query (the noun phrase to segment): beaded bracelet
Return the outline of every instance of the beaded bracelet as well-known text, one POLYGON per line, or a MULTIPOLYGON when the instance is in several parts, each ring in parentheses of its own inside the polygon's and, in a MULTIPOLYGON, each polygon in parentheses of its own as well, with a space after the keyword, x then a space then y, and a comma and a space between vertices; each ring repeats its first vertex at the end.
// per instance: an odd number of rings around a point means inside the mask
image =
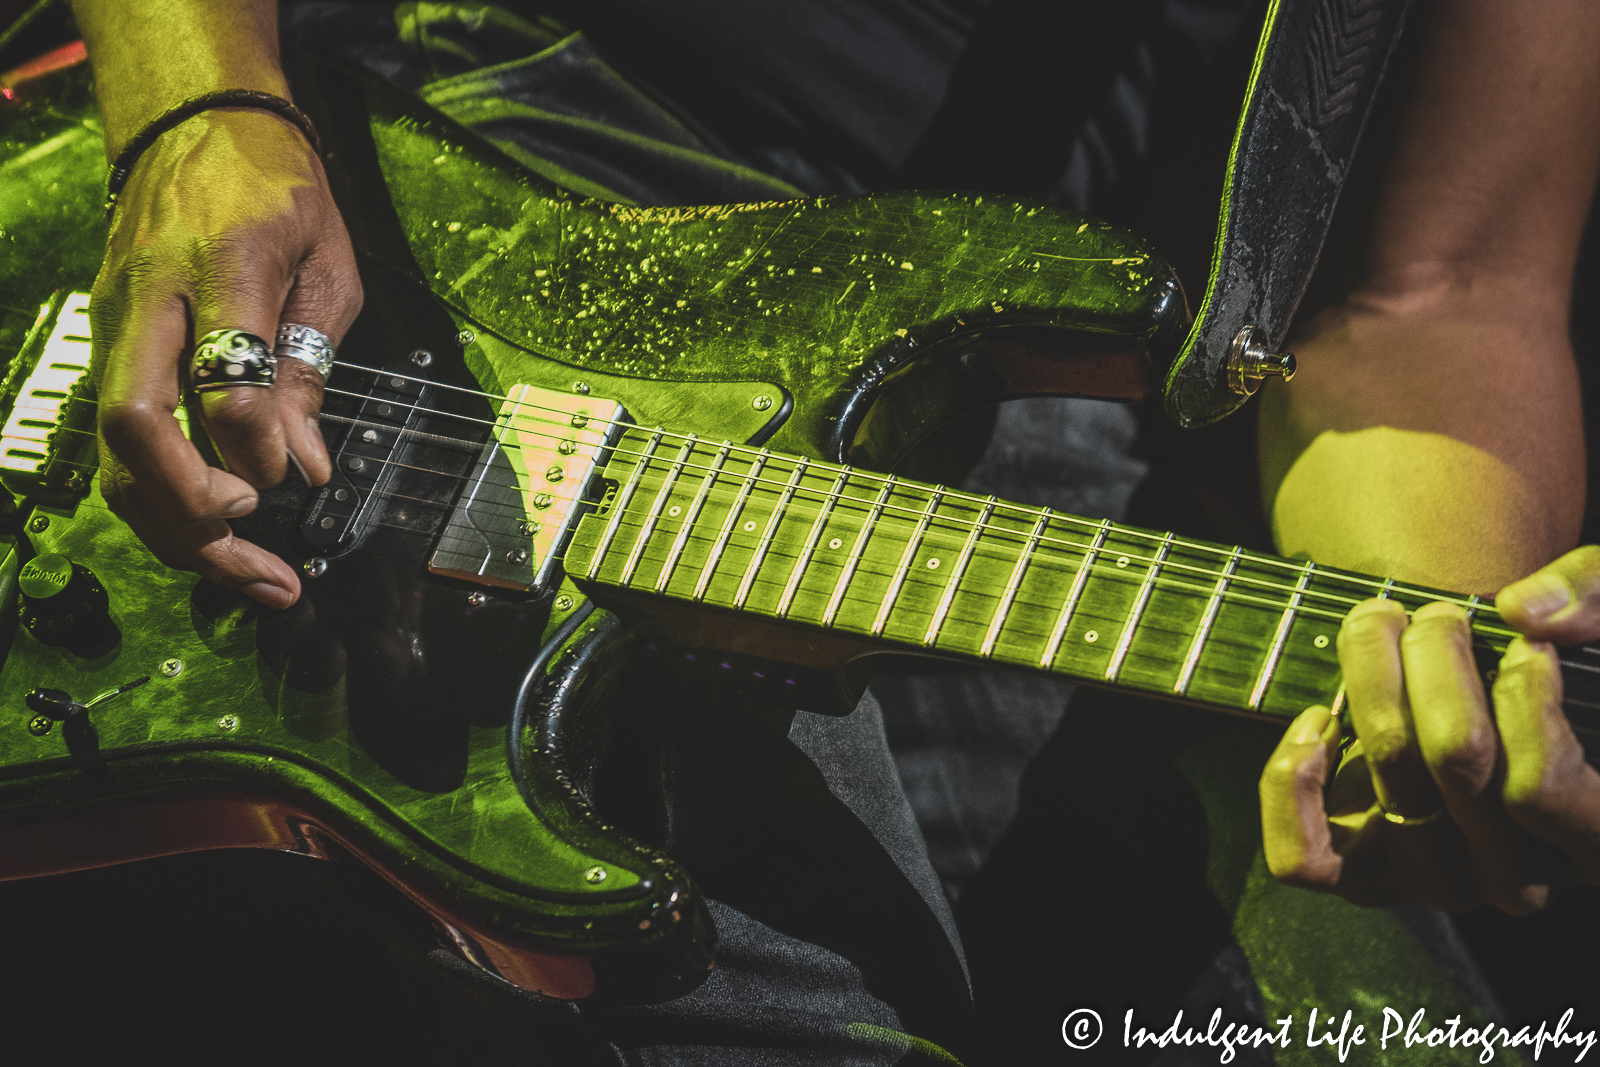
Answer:
POLYGON ((152 120, 126 145, 110 168, 106 182, 106 212, 111 213, 137 159, 159 136, 190 118, 207 110, 222 108, 245 108, 269 111, 291 123, 304 135, 313 151, 320 156, 321 148, 320 139, 309 117, 291 102, 271 94, 252 90, 235 89, 205 93, 181 102, 152 120))

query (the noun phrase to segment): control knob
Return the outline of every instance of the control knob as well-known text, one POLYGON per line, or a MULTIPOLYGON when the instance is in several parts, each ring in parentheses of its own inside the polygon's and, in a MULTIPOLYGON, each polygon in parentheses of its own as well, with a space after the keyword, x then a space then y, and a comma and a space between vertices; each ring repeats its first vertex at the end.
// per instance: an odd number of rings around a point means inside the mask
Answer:
POLYGON ((32 558, 21 570, 18 581, 21 598, 19 615, 22 626, 42 644, 64 647, 84 656, 96 655, 109 649, 120 635, 110 617, 108 594, 96 576, 86 567, 59 553, 51 553, 32 558))

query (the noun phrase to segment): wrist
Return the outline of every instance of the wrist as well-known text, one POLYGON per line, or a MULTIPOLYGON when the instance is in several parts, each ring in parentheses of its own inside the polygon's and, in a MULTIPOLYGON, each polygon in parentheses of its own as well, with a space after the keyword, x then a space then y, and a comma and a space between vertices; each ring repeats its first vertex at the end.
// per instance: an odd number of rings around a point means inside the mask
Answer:
POLYGON ((253 91, 236 89, 202 94, 181 103, 155 118, 133 137, 112 163, 107 179, 107 211, 112 211, 138 160, 164 136, 171 141, 176 131, 185 124, 206 117, 208 127, 221 123, 221 110, 268 114, 293 127, 304 139, 313 156, 320 155, 320 139, 308 116, 283 98, 253 91))
POLYGON ((140 131, 169 109, 202 94, 226 90, 253 90, 293 101, 279 61, 275 0, 248 0, 224 5, 192 0, 157 0, 132 5, 125 0, 73 0, 72 6, 87 47, 104 125, 108 162, 114 161, 140 131))

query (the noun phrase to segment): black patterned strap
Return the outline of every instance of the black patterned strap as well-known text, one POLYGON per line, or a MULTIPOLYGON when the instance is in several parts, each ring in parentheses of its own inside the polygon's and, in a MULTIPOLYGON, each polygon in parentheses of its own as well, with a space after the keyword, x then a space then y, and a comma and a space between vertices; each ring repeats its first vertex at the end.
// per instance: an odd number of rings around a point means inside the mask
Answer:
POLYGON ((224 108, 244 108, 268 111, 281 117, 300 130, 315 153, 321 155, 320 139, 309 117, 291 102, 269 93, 242 89, 231 89, 202 94, 184 101, 167 110, 147 124, 121 151, 109 171, 106 184, 106 209, 108 214, 112 211, 137 159, 161 135, 194 116, 208 110, 224 108))
POLYGON ((1248 327, 1269 351, 1279 352, 1314 270, 1369 114, 1412 0, 1273 0, 1229 161, 1217 244, 1207 287, 1189 337, 1165 383, 1166 411, 1184 427, 1213 423, 1244 404, 1249 394, 1229 386, 1229 353, 1248 327))

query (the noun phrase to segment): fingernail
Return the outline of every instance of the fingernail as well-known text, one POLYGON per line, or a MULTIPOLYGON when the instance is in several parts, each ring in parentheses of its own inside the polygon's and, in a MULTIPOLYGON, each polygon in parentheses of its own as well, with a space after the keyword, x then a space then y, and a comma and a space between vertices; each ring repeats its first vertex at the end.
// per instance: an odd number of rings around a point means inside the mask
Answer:
POLYGON ((240 498, 227 506, 222 513, 222 517, 228 519, 240 518, 251 513, 256 508, 257 498, 254 493, 240 498))
POLYGON ((240 591, 268 607, 280 610, 288 608, 296 598, 293 593, 266 581, 257 581, 244 585, 240 591))
POLYGON ((1325 707, 1313 706, 1301 714, 1295 721, 1290 740, 1292 744, 1306 744, 1318 742, 1327 725, 1330 713, 1325 707))
POLYGON ((1539 618, 1547 617, 1569 604, 1571 600, 1571 590, 1569 585, 1557 575, 1550 573, 1536 573, 1507 587, 1501 595, 1509 595, 1527 615, 1539 618))

